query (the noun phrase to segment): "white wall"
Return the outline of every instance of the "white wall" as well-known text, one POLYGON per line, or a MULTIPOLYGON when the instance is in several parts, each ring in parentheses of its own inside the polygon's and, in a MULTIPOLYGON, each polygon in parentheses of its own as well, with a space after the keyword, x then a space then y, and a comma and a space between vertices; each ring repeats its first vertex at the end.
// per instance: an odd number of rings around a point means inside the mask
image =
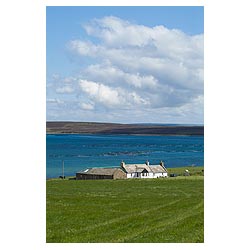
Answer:
POLYGON ((166 173, 161 174, 163 173, 154 173, 156 174, 152 173, 148 173, 148 175, 146 176, 144 175, 143 177, 141 172, 138 177, 137 177, 136 173, 132 173, 132 177, 131 174, 127 174, 127 178, 153 178, 162 177, 166 177, 169 175, 166 173))
POLYGON ((166 173, 155 173, 155 178, 160 177, 167 177, 169 175, 166 173))

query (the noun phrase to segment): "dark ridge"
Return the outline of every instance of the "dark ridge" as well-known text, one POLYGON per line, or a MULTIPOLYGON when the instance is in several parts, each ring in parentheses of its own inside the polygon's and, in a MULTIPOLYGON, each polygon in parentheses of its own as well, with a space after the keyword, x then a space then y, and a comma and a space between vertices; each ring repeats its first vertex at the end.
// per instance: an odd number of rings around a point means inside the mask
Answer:
POLYGON ((193 126, 189 125, 185 126, 179 125, 175 126, 161 125, 160 126, 156 125, 131 124, 104 123, 87 122, 46 122, 46 133, 49 134, 114 134, 149 135, 197 135, 204 136, 204 126, 193 126))

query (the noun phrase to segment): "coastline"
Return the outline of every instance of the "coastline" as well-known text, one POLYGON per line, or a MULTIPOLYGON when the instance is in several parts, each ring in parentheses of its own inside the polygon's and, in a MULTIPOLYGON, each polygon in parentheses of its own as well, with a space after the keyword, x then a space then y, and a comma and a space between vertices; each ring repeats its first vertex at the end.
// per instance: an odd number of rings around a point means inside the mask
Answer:
MULTIPOLYGON (((183 176, 184 171, 187 169, 189 170, 191 176, 204 176, 204 166, 183 166, 179 167, 171 167, 169 168, 167 167, 168 174, 174 174, 178 175, 175 177, 179 177, 183 176)), ((58 180, 61 178, 57 177, 46 177, 46 181, 53 180, 58 180)), ((65 176, 65 180, 70 180, 68 179, 73 178, 76 176, 72 175, 68 175, 70 176, 65 176)), ((111 166, 109 167, 99 167, 102 168, 116 168, 119 166, 111 166)), ((146 180, 148 179, 143 179, 146 180)))
POLYGON ((133 136, 181 136, 205 136, 203 135, 197 134, 199 135, 193 134, 115 134, 117 133, 113 134, 94 133, 47 133, 46 131, 46 135, 53 135, 57 136, 64 135, 82 135, 105 136, 126 136, 124 135, 133 136))

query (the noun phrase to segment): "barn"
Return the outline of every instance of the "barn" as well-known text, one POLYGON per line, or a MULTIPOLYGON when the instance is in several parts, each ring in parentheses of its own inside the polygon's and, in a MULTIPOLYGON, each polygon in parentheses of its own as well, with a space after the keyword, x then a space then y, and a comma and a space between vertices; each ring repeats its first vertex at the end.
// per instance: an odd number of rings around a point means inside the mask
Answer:
POLYGON ((126 173, 126 177, 129 178, 151 178, 168 177, 168 173, 166 167, 165 167, 163 162, 161 161, 159 165, 150 165, 148 161, 147 160, 145 164, 124 164, 126 163, 122 161, 121 163, 121 167, 124 171, 126 173))
POLYGON ((125 179, 126 177, 126 173, 122 170, 119 168, 88 168, 90 169, 83 170, 76 173, 76 180, 87 180, 104 179, 125 179))

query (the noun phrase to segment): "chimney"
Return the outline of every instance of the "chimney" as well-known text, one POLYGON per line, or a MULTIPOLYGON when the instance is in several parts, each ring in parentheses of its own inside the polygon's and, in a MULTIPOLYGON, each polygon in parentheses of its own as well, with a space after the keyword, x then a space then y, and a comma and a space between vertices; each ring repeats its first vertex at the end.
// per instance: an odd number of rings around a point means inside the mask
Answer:
POLYGON ((163 168, 164 166, 164 162, 162 161, 160 161, 160 164, 163 168))
POLYGON ((123 160, 120 164, 121 167, 125 167, 125 162, 123 160))
POLYGON ((149 166, 149 162, 148 160, 144 163, 148 166, 149 166))

